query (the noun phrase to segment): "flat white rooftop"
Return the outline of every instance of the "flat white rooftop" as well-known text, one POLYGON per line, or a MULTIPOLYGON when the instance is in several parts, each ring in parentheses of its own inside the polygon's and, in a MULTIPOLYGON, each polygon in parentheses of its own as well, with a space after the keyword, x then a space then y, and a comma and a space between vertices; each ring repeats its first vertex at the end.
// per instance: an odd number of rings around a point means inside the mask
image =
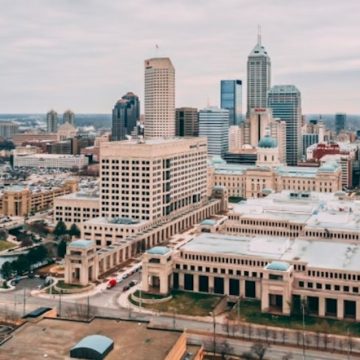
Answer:
POLYGON ((180 249, 186 251, 204 254, 229 255, 262 258, 268 260, 275 260, 292 262, 294 261, 306 263, 309 267, 360 272, 360 246, 337 242, 316 241, 299 239, 291 240, 287 238, 273 237, 241 237, 224 234, 206 233, 202 233, 181 247, 180 249))
POLYGON ((334 229, 352 231, 360 231, 360 201, 356 200, 338 198, 336 194, 332 193, 321 193, 317 192, 303 193, 299 193, 288 191, 283 191, 280 193, 273 193, 263 198, 249 199, 236 204, 231 205, 232 209, 231 212, 240 214, 244 217, 248 217, 253 219, 274 220, 287 220, 293 222, 306 224, 306 227, 334 229))

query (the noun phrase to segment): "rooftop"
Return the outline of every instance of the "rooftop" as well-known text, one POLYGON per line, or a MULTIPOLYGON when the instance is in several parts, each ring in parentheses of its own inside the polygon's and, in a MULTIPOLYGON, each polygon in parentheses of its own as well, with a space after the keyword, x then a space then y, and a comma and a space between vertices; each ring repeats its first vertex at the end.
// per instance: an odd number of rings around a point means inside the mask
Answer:
POLYGON ((323 193, 313 192, 299 192, 283 191, 280 193, 273 193, 264 198, 249 199, 236 204, 232 204, 232 212, 247 217, 262 219, 277 220, 287 220, 293 222, 306 224, 306 227, 333 229, 341 229, 353 232, 360 229, 360 201, 356 200, 343 199, 339 199, 338 195, 343 196, 344 194, 323 193))
POLYGON ((85 249, 94 246, 95 243, 92 241, 88 240, 84 240, 80 239, 81 240, 76 240, 71 242, 69 245, 70 247, 75 248, 81 248, 85 249))
POLYGON ((106 360, 114 360, 123 359, 132 360, 155 359, 165 359, 168 353, 180 336, 179 332, 153 330, 147 328, 147 324, 137 322, 102 319, 95 319, 89 323, 56 319, 43 319, 37 322, 30 322, 26 323, 14 333, 12 338, 0 347, 5 354, 11 354, 11 358, 16 359, 36 360, 46 358, 53 360, 61 360, 69 358, 70 349, 84 337, 95 334, 108 337, 114 341, 114 349, 106 356, 106 360))
POLYGON ((316 241, 297 239, 290 240, 289 238, 277 237, 241 237, 223 234, 207 233, 202 233, 181 247, 181 250, 206 254, 219 254, 263 258, 268 261, 283 262, 303 262, 314 268, 322 268, 338 270, 346 270, 360 272, 360 244, 352 245, 335 241, 329 242, 316 240, 316 241))
POLYGON ((157 255, 163 255, 167 254, 170 250, 170 248, 163 246, 156 246, 152 248, 151 248, 146 251, 148 254, 157 255))

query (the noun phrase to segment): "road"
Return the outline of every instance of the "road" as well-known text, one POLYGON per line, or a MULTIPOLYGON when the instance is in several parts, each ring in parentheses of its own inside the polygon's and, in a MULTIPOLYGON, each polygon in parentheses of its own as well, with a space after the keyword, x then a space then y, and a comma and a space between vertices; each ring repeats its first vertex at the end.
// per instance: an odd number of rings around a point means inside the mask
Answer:
MULTIPOLYGON (((88 298, 71 299, 54 295, 49 298, 43 298, 31 296, 31 290, 37 287, 39 282, 34 279, 25 280, 23 284, 19 283, 19 288, 9 293, 0 293, 0 311, 5 309, 9 312, 15 312, 21 316, 41 306, 56 307, 62 316, 81 312, 82 317, 88 314, 108 317, 150 321, 153 326, 171 329, 188 329, 213 334, 213 323, 199 318, 190 318, 169 316, 164 314, 152 314, 119 307, 117 300, 122 291, 123 287, 133 280, 139 280, 140 273, 135 273, 112 289, 106 289, 88 298)), ((274 332, 266 331, 261 327, 245 325, 236 329, 230 329, 229 334, 234 334, 251 340, 244 340, 228 337, 227 341, 234 351, 239 354, 249 350, 254 340, 261 339, 264 343, 266 340, 280 344, 284 340, 279 334, 274 338, 274 332)), ((303 359, 302 347, 286 347, 275 344, 271 346, 267 353, 267 359, 280 359, 291 350, 294 359, 303 359)), ((328 346, 329 352, 322 352, 306 349, 306 359, 355 359, 355 357, 331 353, 332 347, 329 340, 328 346)), ((286 337, 286 343, 293 344, 302 344, 301 340, 295 336, 295 332, 288 331, 286 337)), ((228 329, 217 322, 216 327, 216 334, 226 335, 228 329)), ((203 335, 192 334, 191 339, 195 342, 206 342, 203 335)), ((311 341, 307 337, 306 344, 315 346, 315 338, 311 341)), ((359 343, 352 347, 359 352, 359 343)), ((342 351, 348 349, 342 344, 342 351)))

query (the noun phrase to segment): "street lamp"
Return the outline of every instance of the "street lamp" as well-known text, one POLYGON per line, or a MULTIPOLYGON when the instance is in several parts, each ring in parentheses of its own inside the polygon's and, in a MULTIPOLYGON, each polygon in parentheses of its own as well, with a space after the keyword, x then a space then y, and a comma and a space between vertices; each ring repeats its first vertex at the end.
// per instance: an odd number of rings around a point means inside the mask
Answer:
POLYGON ((303 360, 305 360, 305 301, 306 300, 302 299, 301 308, 302 306, 302 319, 303 335, 303 360))

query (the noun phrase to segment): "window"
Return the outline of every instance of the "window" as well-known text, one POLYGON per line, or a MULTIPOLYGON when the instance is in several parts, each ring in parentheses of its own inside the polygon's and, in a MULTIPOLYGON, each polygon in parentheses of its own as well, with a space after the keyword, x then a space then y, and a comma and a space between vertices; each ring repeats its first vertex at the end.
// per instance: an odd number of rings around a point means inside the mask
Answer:
POLYGON ((320 283, 316 283, 316 289, 322 289, 322 284, 320 283))
POLYGON ((299 281, 299 287, 303 288, 304 286, 304 282, 303 281, 299 281))

